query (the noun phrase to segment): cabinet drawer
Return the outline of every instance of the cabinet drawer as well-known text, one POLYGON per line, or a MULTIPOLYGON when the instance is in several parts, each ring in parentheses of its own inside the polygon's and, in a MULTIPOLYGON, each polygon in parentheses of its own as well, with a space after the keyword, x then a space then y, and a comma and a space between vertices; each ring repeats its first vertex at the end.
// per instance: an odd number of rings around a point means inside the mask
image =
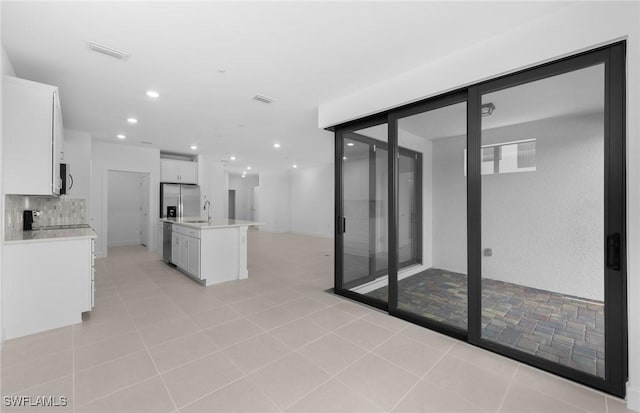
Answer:
POLYGON ((180 234, 199 239, 200 237, 200 230, 195 228, 186 227, 179 225, 174 225, 173 228, 173 232, 176 232, 180 234))

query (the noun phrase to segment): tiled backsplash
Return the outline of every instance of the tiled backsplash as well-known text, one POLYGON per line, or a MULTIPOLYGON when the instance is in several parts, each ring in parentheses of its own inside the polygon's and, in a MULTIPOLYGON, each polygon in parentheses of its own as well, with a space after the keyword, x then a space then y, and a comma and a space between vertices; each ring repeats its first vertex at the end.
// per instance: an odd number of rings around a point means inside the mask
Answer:
POLYGON ((43 213, 38 217, 34 217, 34 227, 57 225, 84 224, 87 223, 86 202, 84 199, 59 198, 39 196, 6 195, 5 202, 5 232, 23 231, 23 210, 29 210, 40 211, 43 213))

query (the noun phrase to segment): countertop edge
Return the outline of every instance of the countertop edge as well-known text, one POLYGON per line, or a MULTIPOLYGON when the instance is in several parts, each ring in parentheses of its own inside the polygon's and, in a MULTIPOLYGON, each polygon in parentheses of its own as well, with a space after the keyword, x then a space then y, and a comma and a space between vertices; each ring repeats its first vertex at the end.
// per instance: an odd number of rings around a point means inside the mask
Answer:
POLYGON ((49 237, 43 238, 21 239, 11 239, 3 241, 3 245, 9 245, 30 243, 51 242, 59 242, 76 240, 87 239, 97 239, 97 234, 90 228, 91 234, 83 233, 85 234, 71 234, 67 236, 55 235, 53 234, 49 237))
POLYGON ((252 226, 265 225, 261 222, 248 221, 230 224, 215 224, 215 222, 210 225, 207 223, 178 222, 168 219, 160 218, 159 221, 164 222, 168 222, 172 224, 191 228, 204 230, 211 229, 230 228, 248 226, 252 226))

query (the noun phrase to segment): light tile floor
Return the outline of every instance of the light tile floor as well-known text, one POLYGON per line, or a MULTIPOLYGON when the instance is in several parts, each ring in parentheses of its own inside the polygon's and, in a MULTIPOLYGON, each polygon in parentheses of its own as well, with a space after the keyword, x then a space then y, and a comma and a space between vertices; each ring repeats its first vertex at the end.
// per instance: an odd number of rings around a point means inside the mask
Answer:
MULTIPOLYGON (((2 350, 1 374, 3 395, 64 395, 70 400, 67 407, 50 407, 39 411, 114 412, 275 412, 356 412, 360 411, 431 412, 625 412, 625 402, 512 361, 324 292, 333 285, 332 241, 317 238, 250 231, 249 256, 249 279, 206 288, 175 271, 140 247, 111 248, 108 259, 97 260, 96 306, 83 323, 6 342, 2 350)), ((3 411, 32 411, 26 408, 1 407, 3 411)))

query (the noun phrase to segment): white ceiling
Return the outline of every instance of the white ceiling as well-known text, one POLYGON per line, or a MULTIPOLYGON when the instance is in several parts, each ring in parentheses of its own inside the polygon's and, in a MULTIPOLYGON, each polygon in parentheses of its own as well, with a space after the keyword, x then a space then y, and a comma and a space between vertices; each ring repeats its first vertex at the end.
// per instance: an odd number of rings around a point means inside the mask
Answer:
MULTIPOLYGON (((482 96, 482 103, 492 103, 496 106, 493 115, 482 118, 482 126, 484 130, 549 118, 567 117, 604 111, 604 64, 594 66, 490 93, 482 96)), ((462 135, 466 134, 466 103, 461 103, 400 119, 398 123, 398 127, 411 133, 431 140, 462 135)))
POLYGON ((256 171, 283 168, 295 163, 302 167, 332 161, 332 133, 316 129, 317 105, 350 93, 516 27, 568 4, 559 2, 259 2, 20 2, 2 1, 2 42, 19 77, 59 86, 66 127, 91 132, 96 139, 115 141, 118 132, 128 135, 124 144, 139 144, 140 140, 153 142, 153 146, 165 150, 189 153, 189 145, 199 145, 198 152, 222 159, 238 156, 231 169, 240 170, 250 164, 256 171), (85 44, 88 39, 131 52, 131 58, 124 62, 88 51, 85 44), (250 99, 259 92, 277 100, 268 106, 250 99), (144 96, 147 89, 157 90, 162 96, 155 102, 144 96), (132 115, 140 121, 133 127, 125 120, 132 115), (272 148, 274 141, 283 145, 278 151, 272 148))

